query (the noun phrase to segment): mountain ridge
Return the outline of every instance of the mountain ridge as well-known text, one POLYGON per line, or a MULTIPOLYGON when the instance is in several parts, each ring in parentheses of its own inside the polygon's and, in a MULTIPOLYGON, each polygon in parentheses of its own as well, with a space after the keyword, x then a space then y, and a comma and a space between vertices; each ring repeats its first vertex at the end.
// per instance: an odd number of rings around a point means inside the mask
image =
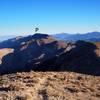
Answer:
POLYGON ((100 42, 96 42, 92 43, 93 42, 88 42, 80 40, 76 42, 69 42, 58 40, 54 38, 50 35, 44 34, 34 34, 36 35, 32 35, 25 37, 16 37, 16 38, 1 42, 0 45, 1 55, 0 62, 2 62, 0 66, 0 72, 1 74, 18 72, 21 71, 28 71, 32 70, 37 71, 72 71, 80 73, 95 75, 100 75, 100 42), (13 52, 7 52, 7 55, 3 54, 4 56, 2 57, 2 50, 7 48, 11 50, 13 50, 13 52))
POLYGON ((97 31, 94 32, 90 32, 83 34, 78 33, 76 34, 62 33, 58 34, 54 34, 53 37, 60 40, 69 41, 77 41, 79 40, 92 41, 90 42, 94 41, 92 42, 100 41, 100 32, 95 32, 97 31))

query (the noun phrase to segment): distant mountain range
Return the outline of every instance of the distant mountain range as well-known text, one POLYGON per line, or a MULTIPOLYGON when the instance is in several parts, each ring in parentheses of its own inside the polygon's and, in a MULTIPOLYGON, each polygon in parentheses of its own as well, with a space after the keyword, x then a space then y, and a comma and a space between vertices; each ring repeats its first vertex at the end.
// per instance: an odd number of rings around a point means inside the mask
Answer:
POLYGON ((76 34, 62 33, 58 34, 54 34, 53 37, 59 40, 72 41, 76 41, 80 40, 91 41, 95 42, 100 41, 100 32, 89 32, 91 33, 82 34, 78 34, 80 33, 76 34))
MULTIPOLYGON (((100 32, 91 32, 89 33, 82 34, 78 33, 76 34, 64 33, 60 33, 51 35, 56 39, 59 40, 61 40, 73 42, 80 40, 90 41, 91 43, 91 41, 94 42, 100 42, 100 32)), ((12 35, 4 36, 6 35, 2 36, 4 35, 0 36, 0 42, 7 40, 12 38, 12 39, 16 37, 17 36, 12 35)))

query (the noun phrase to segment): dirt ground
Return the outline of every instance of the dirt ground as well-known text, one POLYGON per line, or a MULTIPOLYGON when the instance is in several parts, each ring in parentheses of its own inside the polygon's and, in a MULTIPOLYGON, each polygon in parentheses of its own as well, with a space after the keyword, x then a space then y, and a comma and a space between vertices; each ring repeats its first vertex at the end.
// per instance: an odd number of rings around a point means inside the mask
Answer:
POLYGON ((36 72, 30 71, 32 72, 25 72, 13 74, 4 75, 0 76, 0 100, 100 100, 100 76, 95 76, 87 75, 71 72, 36 72))

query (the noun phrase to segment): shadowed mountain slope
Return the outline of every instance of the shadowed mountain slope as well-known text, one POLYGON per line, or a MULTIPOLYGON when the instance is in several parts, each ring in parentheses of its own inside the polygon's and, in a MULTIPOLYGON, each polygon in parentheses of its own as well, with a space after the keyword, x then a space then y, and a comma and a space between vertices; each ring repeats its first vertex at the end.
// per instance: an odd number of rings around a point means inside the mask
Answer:
POLYGON ((3 49, 7 49, 7 48, 15 50, 12 52, 10 52, 5 55, 1 58, 0 72, 1 74, 8 73, 16 72, 21 71, 28 71, 32 70, 37 71, 73 71, 81 73, 96 75, 100 75, 100 43, 98 42, 93 43, 82 41, 78 41, 74 43, 60 41, 56 40, 51 36, 44 34, 39 34, 39 33, 32 36, 24 37, 17 37, 17 38, 2 42, 0 45, 1 50, 3 49))
MULTIPOLYGON (((100 75, 100 45, 97 44, 99 43, 95 43, 95 44, 83 41, 77 41, 75 44, 75 48, 74 48, 67 52, 63 54, 58 57, 56 57, 52 59, 50 59, 46 61, 45 62, 40 64, 40 66, 42 66, 48 69, 45 70, 52 70, 52 67, 56 72, 56 70, 61 71, 71 71, 87 74, 96 75, 100 75), (99 47, 96 46, 98 45, 99 47)), ((43 67, 42 69, 44 69, 43 67)), ((40 68, 39 70, 41 70, 40 68)))
POLYGON ((2 42, 0 45, 1 49, 7 48, 12 49, 14 49, 14 52, 12 53, 10 53, 1 58, 2 63, 0 68, 0 72, 3 73, 7 73, 21 71, 25 71, 23 70, 27 71, 29 68, 29 70, 36 69, 36 68, 39 63, 48 59, 50 59, 56 56, 60 55, 65 52, 66 52, 67 49, 66 48, 68 45, 68 43, 62 41, 58 41, 54 39, 50 36, 45 34, 34 34, 36 35, 25 37, 17 37, 17 38, 2 42), (33 62, 34 66, 33 65, 30 69, 30 67, 26 67, 27 64, 31 62, 33 62))

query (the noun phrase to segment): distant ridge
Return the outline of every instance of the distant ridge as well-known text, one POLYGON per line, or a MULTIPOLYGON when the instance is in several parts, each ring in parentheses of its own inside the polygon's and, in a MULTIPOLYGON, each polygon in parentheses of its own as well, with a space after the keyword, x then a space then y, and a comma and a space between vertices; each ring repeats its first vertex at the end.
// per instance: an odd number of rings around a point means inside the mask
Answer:
MULTIPOLYGON (((95 31, 95 32, 89 32, 84 34, 76 33, 76 34, 70 34, 70 33, 58 33, 58 34, 54 34, 50 36, 54 37, 55 39, 58 39, 58 40, 70 41, 70 42, 74 42, 80 40, 90 41, 90 42, 99 42, 100 41, 100 32, 95 31)), ((4 35, 0 36, 0 42, 5 41, 12 38, 13 39, 14 37, 17 37, 17 36, 14 36, 14 35, 3 36, 4 35)), ((41 34, 41 33, 34 34, 33 37, 38 39, 41 38, 41 36, 43 37, 41 34)), ((49 36, 47 34, 44 34, 44 38, 45 38, 49 36)), ((30 35, 31 37, 32 35, 30 35)), ((19 36, 18 37, 19 37, 19 36)), ((24 37, 25 37, 25 36, 24 37)))
POLYGON ((75 41, 82 40, 94 42, 100 41, 100 32, 88 32, 90 33, 83 34, 77 33, 79 34, 72 34, 64 33, 54 34, 53 37, 59 40, 71 41, 75 41))

